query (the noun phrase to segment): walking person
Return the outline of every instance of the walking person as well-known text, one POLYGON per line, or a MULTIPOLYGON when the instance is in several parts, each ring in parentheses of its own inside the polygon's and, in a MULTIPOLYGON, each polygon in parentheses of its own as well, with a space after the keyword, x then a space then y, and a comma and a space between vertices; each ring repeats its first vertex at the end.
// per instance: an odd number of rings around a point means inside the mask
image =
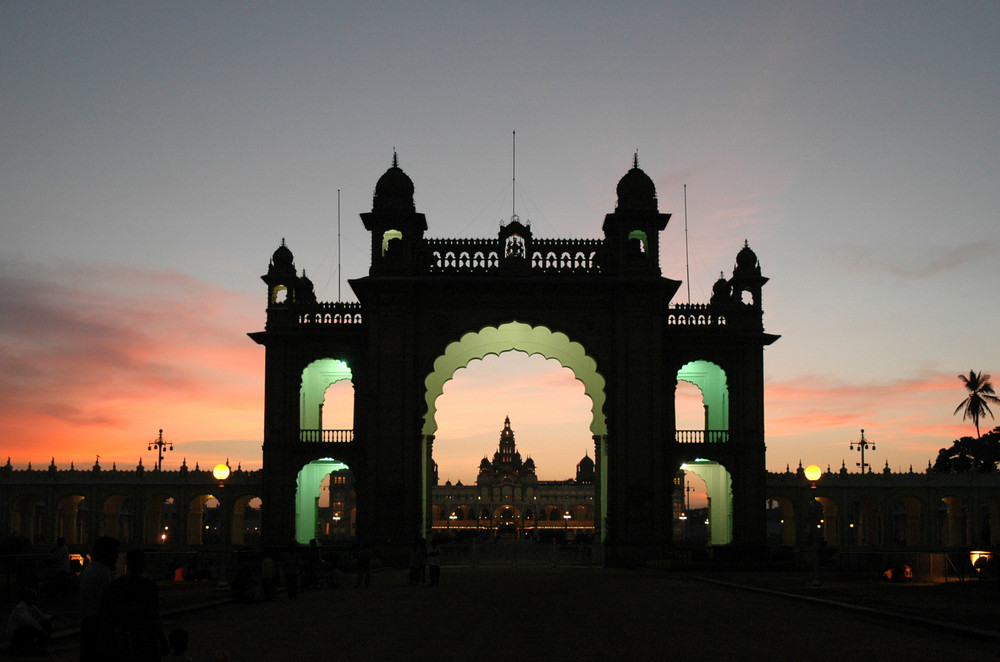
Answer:
POLYGON ((441 548, 437 538, 432 538, 431 544, 427 551, 427 562, 429 566, 430 586, 439 586, 440 576, 441 548))

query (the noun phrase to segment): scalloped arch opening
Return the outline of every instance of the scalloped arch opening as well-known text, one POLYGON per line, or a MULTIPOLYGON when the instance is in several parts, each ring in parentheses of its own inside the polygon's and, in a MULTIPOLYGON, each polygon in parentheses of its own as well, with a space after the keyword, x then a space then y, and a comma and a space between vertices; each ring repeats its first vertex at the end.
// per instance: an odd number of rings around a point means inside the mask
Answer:
POLYGON ((537 354, 547 359, 554 359, 573 372, 576 379, 583 383, 585 392, 591 401, 592 420, 590 426, 591 433, 595 435, 607 435, 606 419, 603 410, 605 399, 605 379, 598 373, 596 361, 586 354, 584 347, 561 332, 554 332, 543 326, 532 326, 519 322, 511 322, 494 327, 486 327, 477 332, 466 333, 460 340, 448 344, 444 353, 435 360, 433 370, 425 380, 425 394, 427 409, 423 429, 423 435, 434 435, 437 429, 436 416, 436 401, 442 395, 445 384, 452 379, 456 371, 466 366, 473 360, 512 351, 524 352, 530 356, 537 354))

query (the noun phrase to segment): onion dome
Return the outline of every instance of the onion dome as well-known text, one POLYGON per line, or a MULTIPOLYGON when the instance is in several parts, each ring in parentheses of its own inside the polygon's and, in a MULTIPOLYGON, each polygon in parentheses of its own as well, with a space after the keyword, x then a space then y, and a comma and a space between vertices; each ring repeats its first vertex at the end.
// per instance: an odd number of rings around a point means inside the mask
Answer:
POLYGON ((750 249, 745 239, 745 245, 739 252, 736 258, 736 264, 734 270, 734 277, 761 277, 761 272, 757 256, 752 249, 750 249))
POLYGON ((268 275, 295 275, 296 271, 294 264, 294 259, 292 253, 285 244, 284 238, 282 238, 281 244, 275 251, 272 256, 268 271, 268 275))
POLYGON ((637 151, 634 156, 633 167, 622 177, 617 186, 618 201, 616 211, 647 211, 656 212, 658 208, 655 186, 649 176, 638 167, 637 151))
POLYGON ((481 460, 480 465, 480 470, 489 470, 491 467, 489 460, 485 457, 481 460))
POLYGON ((724 274, 720 273, 720 277, 713 286, 710 302, 714 304, 728 302, 731 300, 732 288, 729 282, 724 276, 724 274))
POLYGON ((376 184, 373 200, 373 212, 384 211, 392 211, 415 212, 415 207, 413 198, 414 192, 414 186, 412 181, 398 165, 398 157, 394 151, 392 166, 381 176, 376 184))
POLYGON ((527 458, 523 465, 525 469, 535 470, 535 464, 532 458, 528 457, 530 458, 527 458))
POLYGON ((316 297, 313 283, 306 275, 305 270, 303 270, 302 275, 299 280, 299 285, 297 289, 297 301, 304 303, 316 303, 316 297))

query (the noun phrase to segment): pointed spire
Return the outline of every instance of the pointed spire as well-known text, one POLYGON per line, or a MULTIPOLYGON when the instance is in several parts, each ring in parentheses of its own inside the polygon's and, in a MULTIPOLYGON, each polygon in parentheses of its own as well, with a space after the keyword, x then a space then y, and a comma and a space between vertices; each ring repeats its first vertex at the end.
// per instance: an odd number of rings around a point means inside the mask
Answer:
POLYGON ((634 153, 633 164, 633 168, 637 168, 639 167, 638 156, 638 150, 637 147, 634 153))
POLYGON ((392 167, 396 167, 397 168, 399 167, 398 162, 398 155, 394 146, 393 149, 393 154, 392 167))

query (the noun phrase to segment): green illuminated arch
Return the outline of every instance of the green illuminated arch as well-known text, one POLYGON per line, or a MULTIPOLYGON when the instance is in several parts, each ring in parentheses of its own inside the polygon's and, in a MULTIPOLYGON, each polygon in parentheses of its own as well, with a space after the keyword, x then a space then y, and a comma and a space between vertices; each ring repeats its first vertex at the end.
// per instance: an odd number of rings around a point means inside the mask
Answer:
POLYGON ((571 340, 562 332, 554 332, 543 326, 532 326, 518 322, 511 322, 494 327, 486 327, 478 332, 465 334, 459 341, 449 344, 442 355, 434 362, 434 369, 425 379, 427 413, 425 417, 423 435, 433 435, 436 431, 436 401, 443 391, 444 384, 451 379, 457 370, 468 365, 470 361, 492 354, 497 355, 510 351, 520 351, 532 355, 539 354, 548 359, 555 359, 563 366, 573 371, 575 377, 584 384, 586 394, 592 401, 592 419, 590 428, 593 435, 607 435, 606 419, 603 410, 605 399, 605 380, 597 371, 597 364, 586 352, 583 346, 571 340))
POLYGON ((320 429, 322 425, 322 419, 321 408, 325 398, 327 387, 339 381, 352 379, 352 371, 345 361, 328 358, 324 358, 312 362, 303 370, 300 391, 300 429, 320 429))
POLYGON ((729 398, 726 374, 719 365, 703 360, 697 360, 686 364, 677 372, 677 380, 689 382, 694 385, 702 392, 703 402, 707 409, 706 424, 706 429, 713 430, 729 430, 729 398))
POLYGON ((326 475, 333 472, 347 470, 348 466, 332 458, 321 458, 303 466, 297 475, 296 488, 295 539, 299 544, 308 544, 310 540, 316 536, 317 502, 320 495, 322 481, 326 475))

